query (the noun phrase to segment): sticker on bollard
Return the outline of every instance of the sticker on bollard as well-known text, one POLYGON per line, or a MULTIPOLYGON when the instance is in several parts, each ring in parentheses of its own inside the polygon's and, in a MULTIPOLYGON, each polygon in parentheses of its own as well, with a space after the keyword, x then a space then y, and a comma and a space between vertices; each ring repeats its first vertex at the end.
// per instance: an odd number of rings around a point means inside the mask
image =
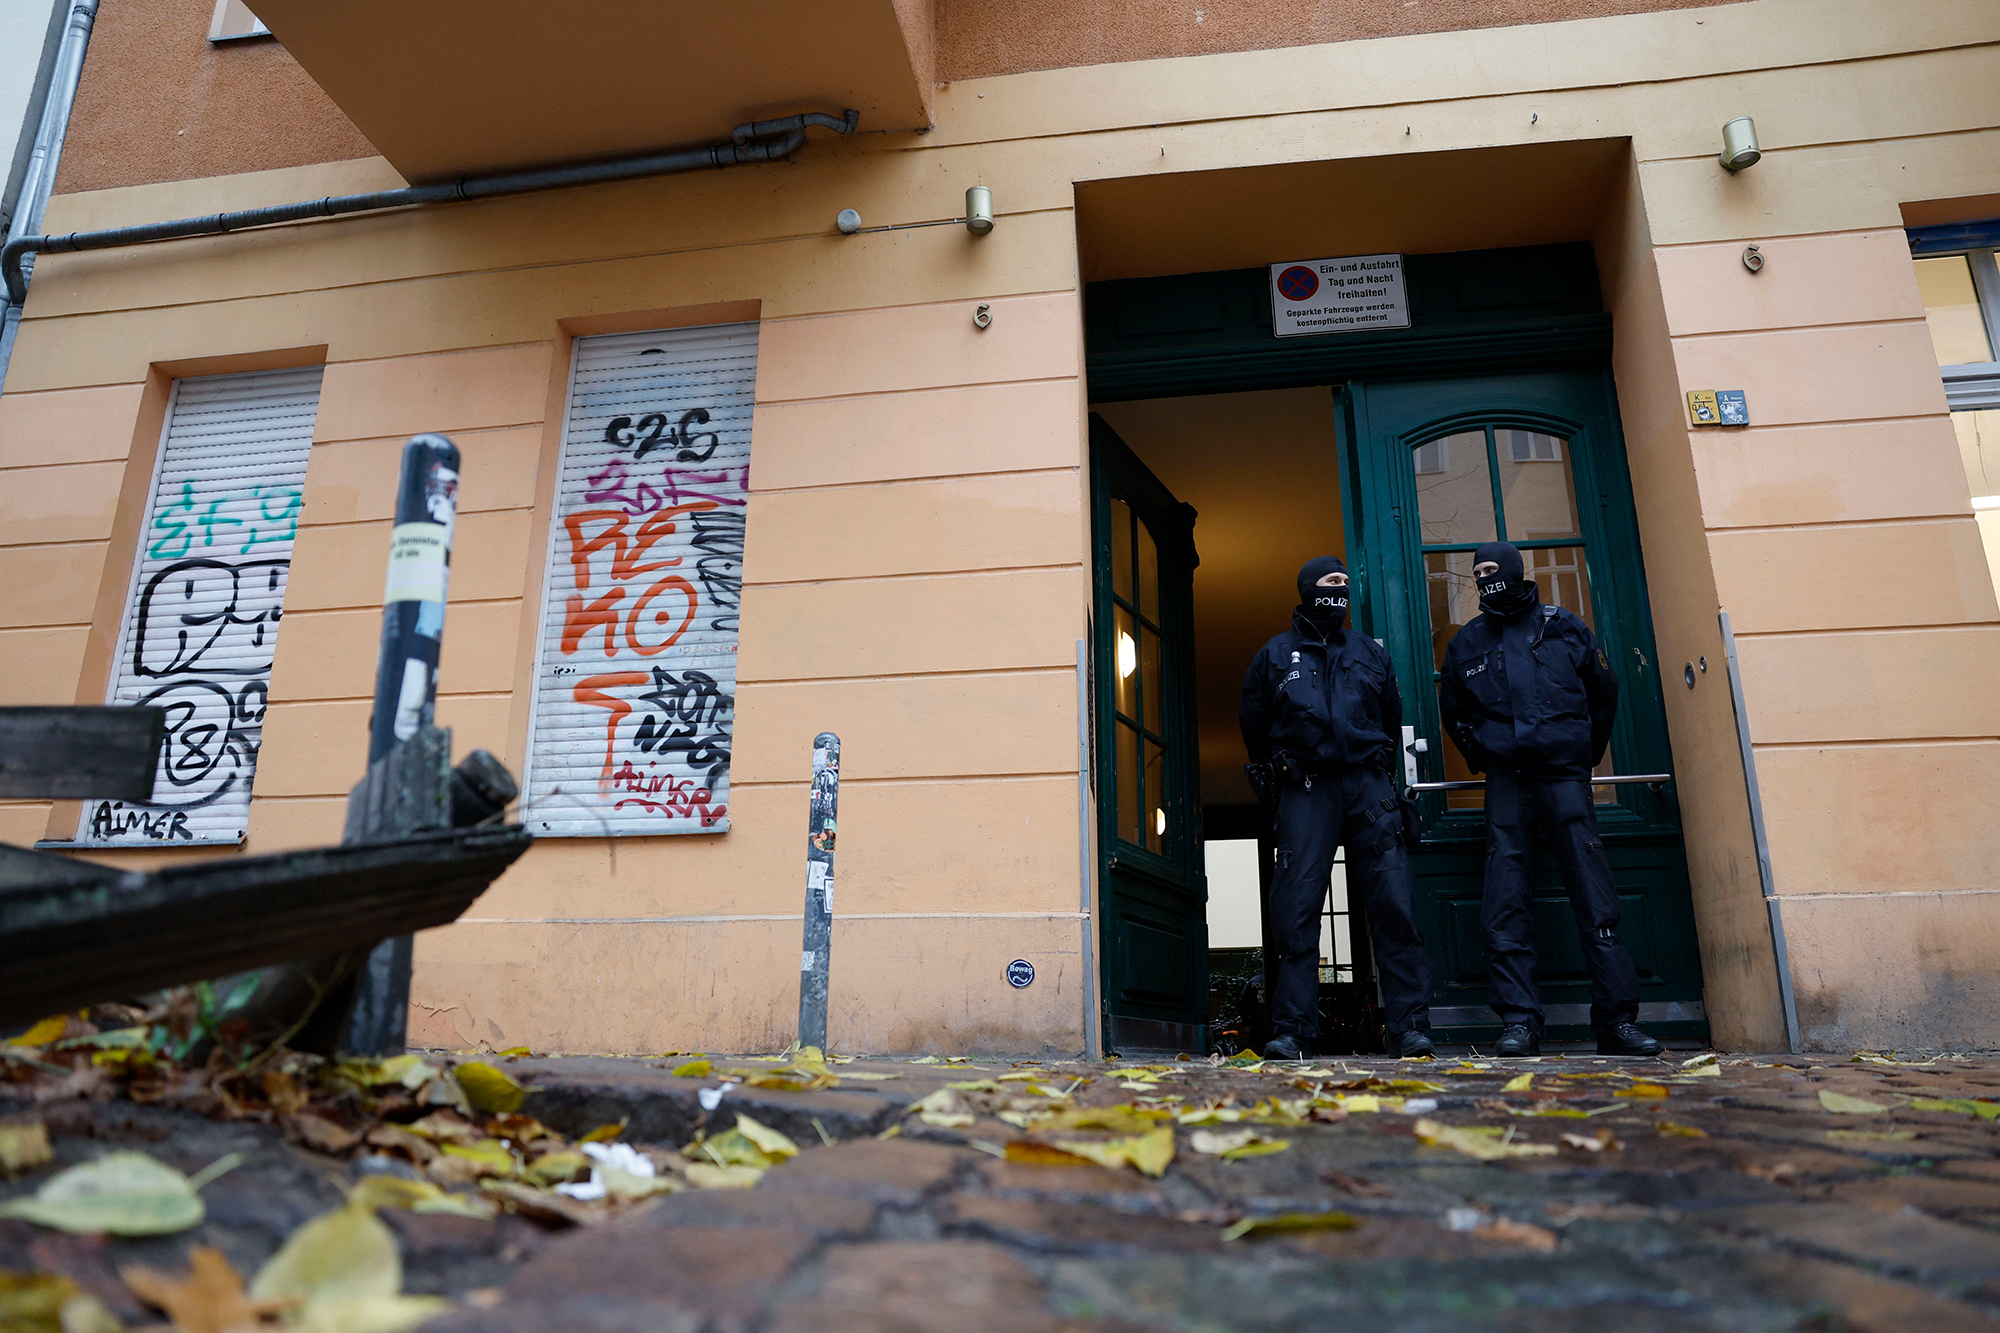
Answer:
POLYGON ((1008 964, 1006 971, 1006 978, 1010 986, 1017 989, 1025 989, 1035 980, 1035 969, 1030 961, 1023 959, 1015 959, 1008 964))

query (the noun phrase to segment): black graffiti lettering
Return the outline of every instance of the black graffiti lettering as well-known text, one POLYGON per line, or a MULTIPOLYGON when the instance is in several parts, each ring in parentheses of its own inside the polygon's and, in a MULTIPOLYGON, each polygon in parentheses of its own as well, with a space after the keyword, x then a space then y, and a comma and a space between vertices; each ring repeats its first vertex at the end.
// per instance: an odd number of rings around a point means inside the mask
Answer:
POLYGON ((187 810, 211 804, 233 789, 240 780, 247 786, 259 746, 255 732, 246 729, 262 719, 266 687, 262 681, 246 683, 240 695, 224 684, 203 680, 184 680, 161 686, 137 702, 163 707, 167 716, 161 754, 161 773, 177 792, 160 794, 152 804, 187 810), (254 706, 254 718, 245 715, 254 706))
POLYGON ((652 689, 638 697, 655 711, 643 716, 632 741, 641 752, 681 756, 691 768, 705 769, 710 788, 728 771, 731 736, 726 721, 733 713, 733 696, 723 692, 718 681, 708 673, 692 670, 677 674, 659 666, 651 669, 652 689))
POLYGON ((705 425, 711 421, 711 415, 707 410, 698 408, 684 412, 675 428, 675 438, 679 448, 676 458, 679 463, 706 463, 712 456, 721 443, 717 432, 705 432, 700 435, 690 435, 689 430, 690 423, 705 425), (709 442, 704 450, 695 448, 697 441, 704 438, 709 442))
POLYGON ((121 802, 99 802, 92 814, 89 826, 91 840, 102 841, 133 833, 150 840, 193 840, 193 833, 188 829, 186 812, 177 810, 152 810, 141 807, 127 807, 121 802))
POLYGON ((712 606, 723 612, 709 620, 709 628, 719 631, 735 631, 740 625, 741 565, 745 537, 745 514, 740 510, 707 510, 689 515, 693 529, 689 544, 703 553, 695 562, 695 572, 712 606))
POLYGON ((172 563, 147 580, 139 600, 133 639, 133 671, 138 676, 163 677, 195 672, 224 675, 259 675, 269 671, 272 662, 264 626, 275 626, 281 616, 283 593, 290 562, 286 559, 246 561, 235 565, 217 559, 197 558, 172 563), (252 627, 251 646, 265 650, 225 668, 203 661, 232 625, 252 627))

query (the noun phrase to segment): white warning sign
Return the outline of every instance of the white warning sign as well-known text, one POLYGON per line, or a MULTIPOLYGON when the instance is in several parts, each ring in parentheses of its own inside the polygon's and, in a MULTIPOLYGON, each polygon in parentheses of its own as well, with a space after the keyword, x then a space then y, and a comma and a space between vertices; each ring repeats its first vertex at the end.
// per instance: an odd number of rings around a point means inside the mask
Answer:
POLYGON ((1402 257, 1400 253, 1274 263, 1270 267, 1274 335, 1281 337, 1410 327, 1402 257))

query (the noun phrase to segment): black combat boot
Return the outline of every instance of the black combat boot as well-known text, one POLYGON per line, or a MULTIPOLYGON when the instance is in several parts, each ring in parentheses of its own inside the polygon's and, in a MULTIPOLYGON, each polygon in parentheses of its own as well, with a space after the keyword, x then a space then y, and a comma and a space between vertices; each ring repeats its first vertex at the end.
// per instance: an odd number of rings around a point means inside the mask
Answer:
POLYGON ((1664 1048, 1661 1042, 1645 1033, 1633 1022, 1616 1023, 1611 1029, 1597 1033, 1598 1054, 1614 1056, 1650 1057, 1659 1055, 1664 1048))
POLYGON ((1262 1057, 1267 1060, 1297 1061, 1303 1058, 1300 1041, 1297 1037, 1286 1034, 1280 1034, 1265 1044, 1262 1050, 1262 1057))
POLYGON ((1402 1033, 1393 1040, 1396 1055, 1402 1059, 1428 1059, 1435 1057, 1435 1048, 1427 1032, 1421 1029, 1414 1028, 1402 1033))
POLYGON ((1540 1055, 1539 1036, 1527 1024, 1507 1024, 1495 1045, 1494 1054, 1499 1057, 1524 1057, 1540 1055))

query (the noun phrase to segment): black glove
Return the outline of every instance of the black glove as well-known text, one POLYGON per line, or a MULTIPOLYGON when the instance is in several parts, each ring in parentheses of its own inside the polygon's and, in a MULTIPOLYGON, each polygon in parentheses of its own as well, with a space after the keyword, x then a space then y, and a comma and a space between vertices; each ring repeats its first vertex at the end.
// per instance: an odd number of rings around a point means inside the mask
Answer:
POLYGON ((1406 847, 1413 851, 1420 845, 1422 830, 1418 811, 1415 801, 1406 793, 1399 800, 1403 839, 1406 847))
POLYGON ((1470 724, 1462 723, 1453 733, 1453 739, 1468 765, 1471 772, 1480 773, 1487 771, 1490 766, 1488 755, 1476 741, 1470 724))
POLYGON ((1245 773, 1259 806, 1268 817, 1275 817, 1278 801, 1278 777, 1272 763, 1251 763, 1244 766, 1245 773))

